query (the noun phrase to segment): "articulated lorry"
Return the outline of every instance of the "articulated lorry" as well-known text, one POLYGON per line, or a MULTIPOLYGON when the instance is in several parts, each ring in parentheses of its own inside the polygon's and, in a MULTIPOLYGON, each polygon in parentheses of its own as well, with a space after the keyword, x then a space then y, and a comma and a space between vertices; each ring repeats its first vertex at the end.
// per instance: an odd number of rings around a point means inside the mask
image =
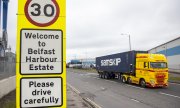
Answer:
POLYGON ((100 78, 111 79, 117 78, 121 80, 124 83, 129 83, 138 84, 143 87, 164 87, 168 86, 168 73, 167 60, 165 56, 161 54, 150 54, 146 51, 128 51, 130 52, 126 52, 115 54, 105 56, 97 57, 96 60, 96 69, 98 73, 100 78))

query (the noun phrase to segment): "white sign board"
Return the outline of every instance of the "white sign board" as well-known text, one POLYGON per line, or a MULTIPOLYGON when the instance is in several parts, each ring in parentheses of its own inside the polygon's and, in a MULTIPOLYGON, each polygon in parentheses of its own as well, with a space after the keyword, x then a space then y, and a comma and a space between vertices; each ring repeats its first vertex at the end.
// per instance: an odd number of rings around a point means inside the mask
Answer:
POLYGON ((60 30, 51 30, 45 29, 47 30, 41 29, 22 29, 21 32, 21 47, 20 51, 21 57, 20 73, 23 74, 56 74, 62 73, 62 61, 63 63, 62 56, 62 44, 63 46, 62 39, 62 31, 60 30))
POLYGON ((25 78, 21 79, 21 107, 36 107, 53 106, 57 106, 57 107, 62 105, 62 79, 60 78, 25 78))

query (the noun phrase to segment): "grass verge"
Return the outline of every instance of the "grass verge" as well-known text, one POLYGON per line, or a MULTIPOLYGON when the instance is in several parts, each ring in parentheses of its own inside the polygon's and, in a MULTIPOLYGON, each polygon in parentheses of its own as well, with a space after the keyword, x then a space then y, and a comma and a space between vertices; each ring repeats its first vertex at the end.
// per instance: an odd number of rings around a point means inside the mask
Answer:
POLYGON ((93 73, 97 73, 96 69, 84 69, 80 68, 82 69, 74 68, 66 68, 69 69, 73 69, 74 72, 78 72, 76 71, 81 72, 86 72, 93 73))
POLYGON ((5 96, 0 99, 0 106, 1 104, 0 108, 16 108, 16 102, 15 95, 16 91, 15 90, 9 93, 9 94, 5 96))
POLYGON ((180 77, 170 77, 169 80, 178 81, 180 82, 180 77))

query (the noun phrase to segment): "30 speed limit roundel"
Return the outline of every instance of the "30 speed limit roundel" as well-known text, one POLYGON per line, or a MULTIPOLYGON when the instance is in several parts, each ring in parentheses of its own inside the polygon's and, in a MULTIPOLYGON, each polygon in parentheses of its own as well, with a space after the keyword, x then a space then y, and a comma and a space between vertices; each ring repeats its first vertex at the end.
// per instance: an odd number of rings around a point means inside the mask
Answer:
POLYGON ((60 9, 56 1, 57 0, 27 0, 27 1, 24 8, 25 8, 24 11, 25 9, 25 14, 26 18, 30 21, 29 22, 37 26, 44 27, 52 25, 58 18, 60 13, 60 9))

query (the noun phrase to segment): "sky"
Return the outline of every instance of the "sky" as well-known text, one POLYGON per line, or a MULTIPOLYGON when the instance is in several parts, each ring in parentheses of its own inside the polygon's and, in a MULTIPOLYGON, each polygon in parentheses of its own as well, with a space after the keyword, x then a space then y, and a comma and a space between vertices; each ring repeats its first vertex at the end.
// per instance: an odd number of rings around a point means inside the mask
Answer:
MULTIPOLYGON (((72 59, 91 58, 95 57, 109 54, 118 53, 130 50, 129 45, 129 39, 128 35, 130 35, 131 43, 132 50, 147 50, 171 40, 180 36, 180 0, 66 0, 66 27, 67 35, 66 33, 67 41, 67 61, 72 59)), ((15 52, 16 47, 16 31, 17 15, 16 17, 17 9, 17 0, 10 0, 9 4, 8 23, 8 40, 13 52, 15 52)))

